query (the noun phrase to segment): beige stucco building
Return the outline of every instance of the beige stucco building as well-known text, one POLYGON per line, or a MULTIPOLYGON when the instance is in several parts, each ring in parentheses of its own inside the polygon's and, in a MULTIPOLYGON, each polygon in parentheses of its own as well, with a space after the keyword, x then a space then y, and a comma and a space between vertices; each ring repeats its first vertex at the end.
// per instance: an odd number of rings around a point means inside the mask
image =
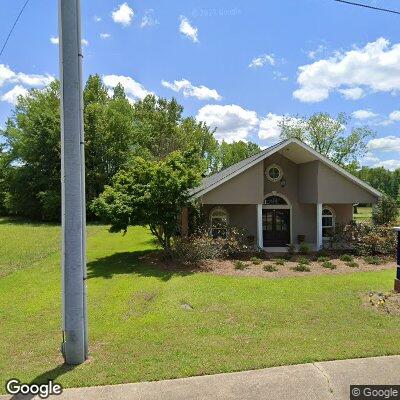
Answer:
POLYGON ((381 194, 376 190, 297 139, 291 139, 282 142, 205 179, 200 186, 193 190, 192 197, 202 203, 210 226, 210 231, 214 236, 225 235, 225 226, 236 226, 245 229, 259 247, 272 251, 281 251, 291 244, 298 244, 300 240, 307 243, 314 249, 321 249, 324 241, 329 238, 336 224, 347 224, 352 218, 354 203, 376 203, 381 194))

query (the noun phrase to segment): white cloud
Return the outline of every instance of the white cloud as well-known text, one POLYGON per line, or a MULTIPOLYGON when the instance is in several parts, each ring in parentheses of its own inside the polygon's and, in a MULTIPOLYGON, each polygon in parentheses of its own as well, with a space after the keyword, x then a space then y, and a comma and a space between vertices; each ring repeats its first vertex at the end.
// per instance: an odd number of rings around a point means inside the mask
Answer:
POLYGON ((199 110, 196 116, 196 120, 206 122, 212 129, 216 128, 216 138, 220 141, 224 140, 227 142, 231 142, 241 140, 246 140, 248 136, 252 133, 259 123, 259 120, 255 111, 247 110, 237 105, 206 105, 199 110))
POLYGON ((319 54, 323 53, 326 49, 326 47, 325 46, 320 44, 316 49, 308 52, 307 54, 310 59, 315 59, 319 54))
POLYGON ((281 133, 281 129, 280 124, 284 119, 286 124, 290 125, 298 123, 300 121, 298 118, 294 117, 279 115, 272 113, 268 113, 266 117, 260 119, 259 130, 258 135, 260 139, 264 139, 272 141, 275 141, 279 139, 281 133))
POLYGON ((212 99, 217 101, 222 99, 217 90, 208 88, 208 87, 202 85, 200 86, 193 86, 190 81, 185 79, 180 80, 175 80, 174 82, 170 82, 163 80, 161 82, 163 86, 177 92, 183 91, 182 92, 185 97, 194 97, 200 100, 205 100, 212 99))
MULTIPOLYGON (((28 74, 20 72, 16 72, 12 70, 8 65, 0 64, 0 87, 1 87, 7 84, 21 84, 26 85, 32 87, 37 87, 46 86, 54 80, 54 77, 48 74, 43 75, 35 74, 28 74)), ((14 89, 16 89, 18 85, 14 89)))
POLYGON ((249 63, 249 68, 259 68, 265 65, 266 64, 270 64, 268 65, 274 66, 275 64, 276 63, 274 54, 265 54, 258 57, 253 58, 250 64, 249 63))
POLYGON ((383 160, 378 162, 371 166, 374 167, 383 167, 392 171, 397 169, 400 168, 400 160, 390 159, 392 160, 383 160))
POLYGON ((368 43, 364 48, 354 48, 346 52, 338 52, 333 56, 327 59, 323 59, 313 63, 299 67, 299 73, 297 81, 300 87, 292 95, 297 99, 304 102, 318 102, 327 99, 333 91, 343 89, 351 89, 364 87, 374 92, 390 92, 395 93, 400 90, 400 44, 395 44, 391 46, 389 41, 384 38, 379 38, 374 42, 368 43))
POLYGON ((392 121, 400 121, 400 111, 396 110, 392 112, 389 115, 389 119, 392 121))
POLYGON ((361 110, 363 109, 352 112, 352 116, 356 119, 363 120, 373 118, 378 116, 379 115, 375 113, 370 110, 361 110))
MULTIPOLYGON (((51 43, 55 45, 59 45, 59 37, 51 37, 50 40, 51 43)), ((88 46, 89 44, 89 42, 85 39, 83 39, 85 38, 81 39, 81 44, 84 46, 88 46)))
POLYGON ((362 164, 369 163, 367 164, 376 163, 380 161, 380 159, 378 157, 374 156, 372 152, 368 152, 362 159, 361 162, 362 164))
POLYGON ((101 39, 106 39, 111 37, 111 34, 107 33, 100 33, 99 35, 101 39))
POLYGON ((359 87, 353 87, 355 88, 341 89, 337 90, 341 93, 346 100, 357 100, 363 98, 365 95, 365 93, 363 89, 359 87))
POLYGON ((371 139, 368 143, 368 146, 367 144, 369 150, 379 150, 387 152, 400 152, 400 137, 398 137, 391 135, 392 136, 388 136, 380 138, 371 139))
POLYGON ((104 84, 110 89, 114 88, 119 82, 123 86, 127 96, 131 102, 132 102, 138 99, 143 99, 147 95, 152 93, 144 88, 142 84, 139 83, 132 78, 128 76, 116 75, 104 75, 103 80, 104 84))
POLYGON ((22 86, 18 85, 15 86, 15 87, 1 96, 1 100, 9 103, 15 105, 17 102, 19 96, 28 94, 28 90, 22 86))
POLYGON ((259 131, 258 135, 260 139, 264 139, 273 140, 279 138, 281 133, 281 129, 279 125, 282 120, 282 117, 283 116, 271 113, 268 113, 266 117, 260 120, 259 131))
POLYGON ((102 21, 102 18, 96 15, 93 17, 93 19, 95 22, 99 22, 102 21))
POLYGON ((134 15, 134 12, 132 8, 125 2, 112 12, 112 18, 115 23, 118 23, 124 26, 128 26, 131 22, 134 15))
POLYGON ((279 71, 274 71, 272 72, 274 80, 288 81, 289 78, 281 72, 279 71))
POLYGON ((142 19, 140 25, 141 28, 150 27, 158 24, 159 23, 157 19, 153 16, 154 12, 154 10, 153 9, 149 9, 148 11, 147 9, 142 19))
POLYGON ((179 31, 190 39, 194 42, 199 42, 198 37, 198 28, 193 26, 187 18, 181 15, 180 20, 179 31))
POLYGON ((7 65, 1 64, 0 65, 0 87, 8 81, 10 80, 16 75, 15 72, 10 69, 7 65))

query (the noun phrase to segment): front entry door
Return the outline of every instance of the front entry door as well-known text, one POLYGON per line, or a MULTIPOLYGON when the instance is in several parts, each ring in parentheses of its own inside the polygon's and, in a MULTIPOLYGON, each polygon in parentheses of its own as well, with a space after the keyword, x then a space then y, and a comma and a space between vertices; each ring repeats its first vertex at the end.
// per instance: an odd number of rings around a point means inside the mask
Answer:
POLYGON ((263 209, 263 243, 264 247, 280 247, 285 246, 290 243, 290 209, 263 209))

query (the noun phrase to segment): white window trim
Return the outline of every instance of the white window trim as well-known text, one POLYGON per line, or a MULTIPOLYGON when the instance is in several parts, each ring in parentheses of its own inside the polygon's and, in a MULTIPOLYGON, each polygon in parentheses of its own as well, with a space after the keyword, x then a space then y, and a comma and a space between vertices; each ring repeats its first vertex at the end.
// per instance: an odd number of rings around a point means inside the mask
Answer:
POLYGON ((279 165, 275 164, 270 164, 266 169, 265 174, 268 180, 275 183, 280 181, 282 179, 283 175, 283 171, 281 167, 279 165), (278 178, 273 179, 275 178, 270 177, 269 172, 272 168, 274 168, 278 169, 279 173, 279 174, 278 178))
MULTIPOLYGON (((259 233, 259 242, 262 247, 263 241, 263 236, 262 238, 263 233, 262 224, 262 209, 289 209, 290 213, 290 244, 293 244, 293 218, 292 205, 288 198, 284 195, 275 191, 273 191, 265 195, 263 200, 263 204, 257 206, 258 221, 259 233), (265 205, 264 203, 265 199, 272 196, 277 196, 282 198, 286 201, 287 205, 265 205)), ((263 248, 268 250, 272 248, 270 248, 263 248)))
POLYGON ((209 220, 210 218, 210 233, 212 236, 213 232, 213 214, 218 211, 223 212, 226 216, 227 225, 226 229, 228 229, 229 223, 229 214, 225 207, 217 206, 210 211, 209 220))
POLYGON ((264 198, 262 206, 263 209, 292 209, 292 207, 291 203, 287 197, 275 191, 272 192, 264 196, 264 198), (288 204, 284 205, 264 205, 265 199, 272 196, 275 196, 283 198, 286 202, 288 204))
MULTIPOLYGON (((322 207, 321 216, 321 221, 322 233, 324 229, 325 228, 330 228, 335 229, 336 221, 336 217, 334 209, 332 207, 323 205, 322 207), (332 226, 330 227, 324 227, 322 221, 323 218, 326 217, 331 217, 329 216, 324 216, 324 213, 323 213, 325 209, 330 211, 332 214, 332 226)), ((330 240, 331 238, 332 237, 327 237, 322 235, 322 239, 325 240, 330 240)))

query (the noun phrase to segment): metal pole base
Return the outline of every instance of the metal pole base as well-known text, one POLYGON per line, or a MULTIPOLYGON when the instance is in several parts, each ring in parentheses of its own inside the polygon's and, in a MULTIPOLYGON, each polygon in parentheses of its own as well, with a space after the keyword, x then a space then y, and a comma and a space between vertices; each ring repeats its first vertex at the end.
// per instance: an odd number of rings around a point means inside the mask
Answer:
POLYGON ((400 279, 395 279, 394 284, 394 290, 396 293, 400 293, 400 279))

